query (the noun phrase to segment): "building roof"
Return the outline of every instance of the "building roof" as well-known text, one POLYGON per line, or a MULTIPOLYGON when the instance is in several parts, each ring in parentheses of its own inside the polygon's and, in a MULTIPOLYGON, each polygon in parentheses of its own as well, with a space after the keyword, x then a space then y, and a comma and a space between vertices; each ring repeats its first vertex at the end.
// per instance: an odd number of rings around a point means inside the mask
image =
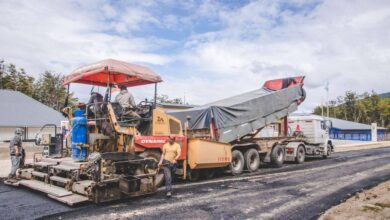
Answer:
POLYGON ((318 115, 302 113, 292 113, 288 118, 291 120, 320 120, 320 121, 324 120, 324 118, 318 115))
MULTIPOLYGON (((334 128, 342 130, 371 130, 371 125, 360 123, 345 120, 329 117, 329 119, 332 123, 332 128, 334 128)), ((307 113, 292 113, 288 118, 295 119, 299 118, 303 120, 307 119, 316 120, 321 119, 319 120, 323 120, 327 119, 317 115, 307 113)), ((386 128, 380 127, 378 125, 377 129, 382 130, 386 130, 386 128)))
POLYGON ((61 113, 53 109, 18 91, 6 90, 0 90, 0 126, 5 127, 39 127, 45 124, 54 124, 59 125, 61 121, 66 119, 61 113))
MULTIPOLYGON (((332 127, 337 129, 344 130, 371 130, 371 125, 361 123, 353 122, 345 120, 334 118, 330 118, 330 119, 332 122, 332 127)), ((385 130, 387 128, 379 127, 378 125, 377 129, 381 130, 385 130)))

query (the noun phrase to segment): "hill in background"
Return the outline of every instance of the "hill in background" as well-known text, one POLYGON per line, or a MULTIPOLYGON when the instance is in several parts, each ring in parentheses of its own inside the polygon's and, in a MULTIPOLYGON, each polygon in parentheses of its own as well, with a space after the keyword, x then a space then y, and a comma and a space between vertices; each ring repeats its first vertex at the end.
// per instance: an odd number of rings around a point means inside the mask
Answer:
POLYGON ((378 95, 382 98, 390 98, 390 92, 385 93, 380 94, 378 95))

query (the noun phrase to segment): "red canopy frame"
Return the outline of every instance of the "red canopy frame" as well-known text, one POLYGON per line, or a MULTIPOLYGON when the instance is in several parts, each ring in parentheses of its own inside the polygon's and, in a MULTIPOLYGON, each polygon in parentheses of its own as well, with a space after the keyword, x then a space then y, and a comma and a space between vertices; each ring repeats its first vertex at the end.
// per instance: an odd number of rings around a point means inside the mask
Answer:
POLYGON ((71 83, 77 83, 93 85, 100 86, 110 86, 114 85, 130 87, 135 86, 144 85, 154 83, 162 82, 161 77, 148 68, 140 65, 127 63, 122 61, 111 59, 107 59, 98 62, 81 67, 75 70, 65 77, 63 85, 68 85, 71 83))

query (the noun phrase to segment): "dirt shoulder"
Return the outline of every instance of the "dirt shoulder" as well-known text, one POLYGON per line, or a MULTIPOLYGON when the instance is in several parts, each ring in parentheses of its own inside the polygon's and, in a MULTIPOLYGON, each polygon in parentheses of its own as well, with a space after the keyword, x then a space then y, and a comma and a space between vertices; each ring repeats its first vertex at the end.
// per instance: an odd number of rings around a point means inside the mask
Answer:
POLYGON ((352 220, 375 219, 390 219, 390 181, 386 181, 371 189, 358 193, 347 200, 343 203, 332 208, 326 211, 319 219, 322 220, 342 220, 347 219, 352 220))

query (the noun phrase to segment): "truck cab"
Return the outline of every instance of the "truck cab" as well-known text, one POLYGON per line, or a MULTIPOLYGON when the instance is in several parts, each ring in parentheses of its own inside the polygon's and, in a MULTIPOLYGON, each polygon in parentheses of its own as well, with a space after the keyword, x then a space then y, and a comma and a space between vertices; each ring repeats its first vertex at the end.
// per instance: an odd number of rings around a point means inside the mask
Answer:
POLYGON ((329 138, 329 130, 331 126, 331 122, 325 118, 316 115, 306 114, 297 114, 289 116, 288 121, 289 130, 290 134, 302 140, 306 147, 306 155, 321 155, 327 158, 333 150, 333 146, 332 142, 329 138))

